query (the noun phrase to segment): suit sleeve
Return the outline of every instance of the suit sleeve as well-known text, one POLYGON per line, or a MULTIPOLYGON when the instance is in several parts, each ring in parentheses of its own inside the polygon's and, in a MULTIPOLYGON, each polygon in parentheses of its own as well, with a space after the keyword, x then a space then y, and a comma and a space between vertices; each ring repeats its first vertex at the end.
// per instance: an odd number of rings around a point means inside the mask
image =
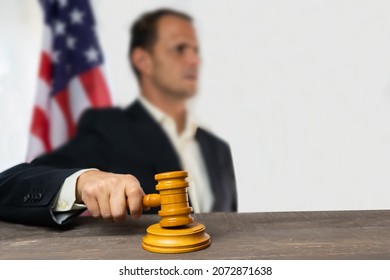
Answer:
POLYGON ((205 130, 199 127, 196 136, 197 139, 200 144, 204 159, 206 163, 209 178, 213 187, 213 191, 215 196, 213 211, 218 212, 237 212, 237 191, 235 174, 232 155, 230 147, 225 141, 205 130))
POLYGON ((226 142, 220 140, 215 150, 216 150, 217 155, 215 156, 218 160, 218 167, 216 170, 220 180, 222 193, 222 200, 221 198, 218 211, 234 212, 238 212, 238 202, 236 180, 235 173, 232 155, 230 147, 226 142))
MULTIPOLYGON (((89 111, 81 118, 77 134, 71 141, 55 151, 44 155, 38 158, 29 164, 24 162, 5 171, 0 174, 0 219, 19 223, 39 225, 56 225, 57 223, 52 213, 51 206, 66 178, 78 171, 85 168, 91 168, 106 169, 110 161, 109 156, 110 144, 107 138, 107 127, 100 119, 107 119, 98 112, 89 111)), ((70 222, 71 218, 63 222, 63 224, 70 222)), ((76 211, 75 216, 81 213, 76 211)))
POLYGON ((236 180, 232 155, 229 145, 225 148, 227 149, 226 154, 226 160, 225 164, 226 168, 225 176, 227 176, 226 182, 231 182, 229 183, 231 184, 227 183, 229 185, 231 194, 232 195, 231 202, 230 210, 233 212, 237 212, 238 210, 238 200, 237 193, 236 180))
POLYGON ((34 166, 24 163, 4 171, 0 176, 0 218, 9 221, 27 224, 46 225, 55 225, 56 223, 51 210, 51 204, 63 182, 66 178, 79 169, 64 169, 54 168, 47 166, 34 166))

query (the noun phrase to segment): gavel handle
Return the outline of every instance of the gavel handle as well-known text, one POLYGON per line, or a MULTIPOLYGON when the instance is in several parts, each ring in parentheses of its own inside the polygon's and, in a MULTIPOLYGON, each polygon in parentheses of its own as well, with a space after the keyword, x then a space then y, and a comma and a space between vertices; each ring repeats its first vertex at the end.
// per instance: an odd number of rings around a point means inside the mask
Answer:
POLYGON ((143 197, 143 206, 146 207, 159 207, 161 205, 161 201, 160 196, 159 194, 148 194, 143 197))

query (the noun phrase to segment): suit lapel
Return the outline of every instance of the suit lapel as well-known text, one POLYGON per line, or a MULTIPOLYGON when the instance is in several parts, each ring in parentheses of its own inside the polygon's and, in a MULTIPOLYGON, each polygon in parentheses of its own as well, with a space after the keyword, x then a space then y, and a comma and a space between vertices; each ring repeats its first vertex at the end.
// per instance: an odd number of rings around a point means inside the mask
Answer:
POLYGON ((169 171, 180 170, 180 161, 169 139, 158 123, 148 114, 139 101, 136 101, 125 110, 131 124, 134 138, 136 138, 140 149, 146 160, 147 160, 154 165, 155 171, 157 173, 165 172, 169 171))
MULTIPOLYGON (((146 161, 150 162, 154 166, 155 174, 163 172, 178 170, 182 170, 179 158, 175 150, 168 137, 157 122, 152 118, 142 106, 140 102, 136 101, 131 105, 125 111, 129 121, 133 136, 137 141, 140 151, 144 156, 146 161)), ((224 197, 223 190, 217 186, 221 186, 220 172, 218 166, 218 159, 215 148, 209 138, 206 132, 199 128, 196 133, 196 140, 198 141, 205 164, 214 197, 215 198, 213 208, 214 211, 220 208, 220 204, 223 203, 224 197)))
POLYGON ((196 135, 196 140, 198 141, 201 151, 206 167, 212 190, 214 197, 214 201, 213 210, 215 210, 219 201, 219 197, 221 194, 221 190, 218 190, 218 186, 220 185, 220 177, 218 174, 218 168, 216 160, 215 151, 210 141, 208 141, 207 136, 204 130, 198 128, 196 135))

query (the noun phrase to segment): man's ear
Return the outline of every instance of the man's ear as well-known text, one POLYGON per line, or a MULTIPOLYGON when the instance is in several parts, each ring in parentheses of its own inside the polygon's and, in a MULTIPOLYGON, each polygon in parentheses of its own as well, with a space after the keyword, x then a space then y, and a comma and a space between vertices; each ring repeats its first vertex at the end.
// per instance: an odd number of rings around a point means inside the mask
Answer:
POLYGON ((141 75, 147 75, 147 76, 151 75, 153 66, 152 63, 151 57, 148 51, 145 50, 141 48, 135 48, 132 53, 130 58, 134 66, 138 71, 141 75))

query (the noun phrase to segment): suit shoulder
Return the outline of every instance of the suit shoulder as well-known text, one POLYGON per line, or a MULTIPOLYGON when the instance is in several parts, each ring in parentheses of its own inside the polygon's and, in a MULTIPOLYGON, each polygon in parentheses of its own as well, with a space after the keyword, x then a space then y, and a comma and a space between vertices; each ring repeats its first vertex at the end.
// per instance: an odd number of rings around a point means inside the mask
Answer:
POLYGON ((104 108, 89 108, 84 111, 80 119, 87 118, 102 118, 119 117, 123 117, 124 115, 124 111, 122 108, 116 107, 108 107, 104 108))
POLYGON ((215 134, 203 128, 199 127, 197 131, 196 136, 200 141, 207 141, 212 144, 220 146, 227 149, 230 149, 228 142, 223 139, 215 134))
POLYGON ((102 125, 106 124, 110 125, 115 122, 125 118, 124 112, 122 108, 116 107, 112 107, 108 108, 90 108, 84 111, 80 118, 79 123, 79 127, 81 127, 99 124, 102 125))

